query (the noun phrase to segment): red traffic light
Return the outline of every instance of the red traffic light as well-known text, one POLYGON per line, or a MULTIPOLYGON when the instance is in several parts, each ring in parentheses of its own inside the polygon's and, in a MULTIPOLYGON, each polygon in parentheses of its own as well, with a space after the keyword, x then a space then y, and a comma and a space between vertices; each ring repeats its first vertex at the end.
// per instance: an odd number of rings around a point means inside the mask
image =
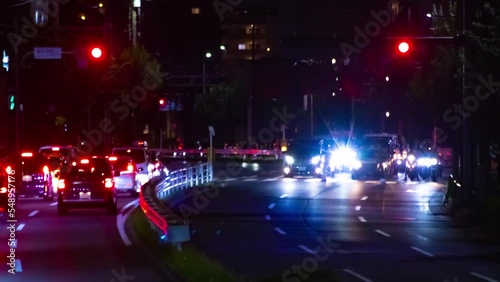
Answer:
POLYGON ((91 49, 91 56, 95 59, 100 59, 102 57, 103 53, 102 49, 98 47, 95 47, 91 49))
POLYGON ((404 41, 398 44, 398 50, 401 54, 405 54, 409 52, 410 48, 410 44, 408 42, 404 41))

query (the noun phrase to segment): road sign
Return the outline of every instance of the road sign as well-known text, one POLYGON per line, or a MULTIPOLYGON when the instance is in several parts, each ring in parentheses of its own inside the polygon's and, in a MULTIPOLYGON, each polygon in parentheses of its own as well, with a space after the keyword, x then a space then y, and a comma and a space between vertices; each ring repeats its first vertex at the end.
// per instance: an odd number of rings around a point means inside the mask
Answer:
POLYGON ((34 58, 43 60, 46 59, 61 59, 62 57, 62 48, 58 47, 35 47, 34 50, 34 58))

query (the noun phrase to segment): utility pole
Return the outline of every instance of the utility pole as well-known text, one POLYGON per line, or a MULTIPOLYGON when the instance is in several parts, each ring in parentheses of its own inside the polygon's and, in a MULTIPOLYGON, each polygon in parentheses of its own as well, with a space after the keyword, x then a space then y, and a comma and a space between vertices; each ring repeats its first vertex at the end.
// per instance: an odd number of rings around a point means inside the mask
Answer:
POLYGON ((253 115, 252 113, 253 109, 253 98, 255 94, 255 44, 256 40, 255 27, 255 20, 252 20, 251 30, 252 34, 252 48, 251 71, 251 93, 249 97, 248 96, 247 111, 247 133, 248 141, 249 145, 253 145, 253 121, 252 123, 253 115))
POLYGON ((314 136, 314 105, 313 94, 310 94, 310 122, 311 138, 315 137, 314 136))

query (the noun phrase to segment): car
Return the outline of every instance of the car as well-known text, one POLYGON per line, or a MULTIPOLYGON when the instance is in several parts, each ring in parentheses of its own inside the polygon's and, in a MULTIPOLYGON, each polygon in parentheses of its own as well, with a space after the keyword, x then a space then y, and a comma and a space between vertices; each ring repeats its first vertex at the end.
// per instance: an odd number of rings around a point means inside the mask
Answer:
POLYGON ((140 187, 146 183, 153 177, 153 173, 155 169, 155 164, 148 149, 144 147, 123 147, 119 148, 113 148, 111 156, 122 157, 126 157, 131 158, 136 167, 137 173, 137 177, 140 187))
POLYGON ((126 157, 122 157, 110 156, 108 159, 112 167, 114 177, 115 185, 117 193, 129 193, 133 196, 137 196, 140 192, 141 187, 138 182, 136 166, 134 164, 131 158, 126 157))
POLYGON ((15 208, 14 204, 15 200, 8 200, 14 195, 15 197, 15 186, 11 183, 10 179, 12 179, 12 169, 10 166, 2 167, 0 174, 0 221, 4 223, 8 221, 8 213, 9 209, 15 208))
POLYGON ((61 176, 58 187, 58 215, 66 215, 70 209, 83 208, 105 208, 109 214, 116 214, 117 210, 117 194, 111 165, 106 157, 93 157, 91 158, 82 158, 81 160, 72 162, 72 166, 63 166, 61 172, 61 176))
POLYGON ((285 177, 304 176, 310 176, 320 178, 322 178, 323 173, 322 160, 320 154, 320 140, 310 139, 300 139, 298 140, 294 140, 290 143, 283 162, 283 172, 285 177))
POLYGON ((53 171, 50 159, 45 158, 41 155, 30 152, 22 152, 17 160, 14 167, 15 171, 15 176, 17 187, 16 196, 35 197, 40 197, 47 201, 52 201, 57 194, 57 187, 53 185, 54 183, 52 179, 53 175, 53 171))

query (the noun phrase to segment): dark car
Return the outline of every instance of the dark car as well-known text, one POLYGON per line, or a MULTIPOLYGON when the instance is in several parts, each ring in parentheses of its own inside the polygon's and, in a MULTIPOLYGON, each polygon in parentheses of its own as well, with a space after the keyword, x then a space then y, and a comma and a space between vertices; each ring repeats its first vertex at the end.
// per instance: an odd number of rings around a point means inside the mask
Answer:
POLYGON ((117 210, 117 195, 112 168, 107 158, 103 157, 92 157, 94 158, 82 159, 78 162, 74 162, 72 166, 63 166, 61 172, 61 177, 58 184, 58 213, 61 215, 66 214, 70 209, 81 208, 105 208, 109 214, 115 214, 117 210))
POLYGON ((320 140, 308 139, 306 140, 295 140, 290 143, 283 163, 283 172, 286 177, 303 176, 312 176, 322 178, 322 160, 320 154, 320 140))
POLYGON ((14 204, 15 202, 15 186, 8 180, 10 175, 12 180, 11 167, 2 167, 0 174, 0 221, 5 223, 8 219, 8 215, 9 209, 15 208, 14 204), (9 200, 10 197, 13 200, 9 200))
POLYGON ((48 201, 53 200, 57 193, 56 187, 54 187, 52 179, 53 171, 51 161, 39 154, 34 154, 30 152, 25 152, 20 155, 16 162, 15 169, 15 175, 17 187, 16 196, 35 197, 42 197, 43 199, 48 201))

